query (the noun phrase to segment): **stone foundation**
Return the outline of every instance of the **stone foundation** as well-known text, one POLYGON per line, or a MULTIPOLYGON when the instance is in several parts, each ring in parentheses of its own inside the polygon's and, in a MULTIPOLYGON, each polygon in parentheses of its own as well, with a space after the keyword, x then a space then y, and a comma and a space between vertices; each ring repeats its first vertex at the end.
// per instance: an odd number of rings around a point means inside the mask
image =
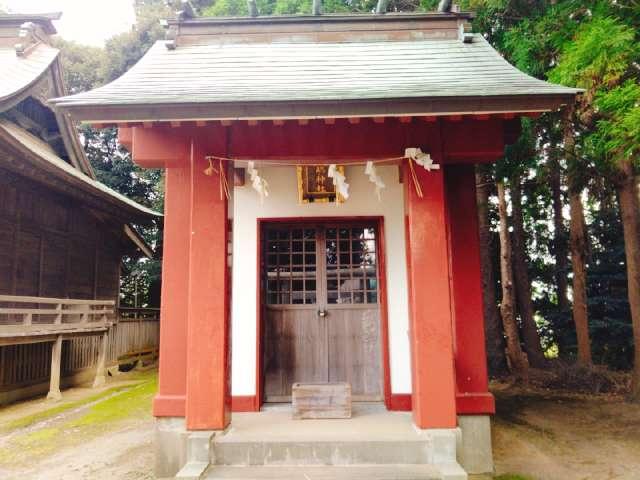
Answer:
POLYGON ((154 471, 155 477, 159 479, 168 478, 174 478, 187 462, 187 449, 188 431, 186 430, 185 419, 182 417, 160 417, 156 419, 154 439, 154 471))
POLYGON ((491 428, 490 415, 465 415, 463 416, 458 416, 458 423, 461 434, 458 436, 457 447, 457 459, 461 466, 470 474, 492 474, 494 469, 492 451, 491 428))

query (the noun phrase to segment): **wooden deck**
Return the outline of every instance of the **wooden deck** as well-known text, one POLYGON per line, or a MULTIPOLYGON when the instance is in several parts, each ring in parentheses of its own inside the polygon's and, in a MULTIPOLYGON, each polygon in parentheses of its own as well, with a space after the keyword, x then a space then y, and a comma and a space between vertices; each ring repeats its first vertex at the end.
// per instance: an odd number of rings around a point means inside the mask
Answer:
POLYGON ((10 345, 53 341, 61 335, 63 340, 79 336, 102 334, 110 329, 114 322, 115 316, 115 300, 88 300, 0 295, 0 345, 10 345))
POLYGON ((159 333, 159 309, 147 308, 116 308, 115 300, 92 300, 0 295, 0 404, 29 395, 45 383, 49 383, 49 397, 59 399, 61 380, 81 372, 86 381, 93 377, 94 385, 99 385, 104 381, 106 368, 118 364, 121 357, 141 352, 157 356, 159 333))

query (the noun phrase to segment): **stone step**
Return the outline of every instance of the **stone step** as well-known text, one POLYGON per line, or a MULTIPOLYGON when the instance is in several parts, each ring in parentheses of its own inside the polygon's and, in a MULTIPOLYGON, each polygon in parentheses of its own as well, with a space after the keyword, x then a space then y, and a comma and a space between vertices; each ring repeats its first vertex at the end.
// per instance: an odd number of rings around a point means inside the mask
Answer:
POLYGON ((412 465, 429 463, 433 453, 431 442, 425 441, 333 441, 227 441, 223 438, 213 442, 211 463, 216 465, 249 466, 275 465, 273 466, 298 465, 342 466, 351 465, 407 464, 412 465))
POLYGON ((374 465, 328 466, 256 466, 252 467, 224 466, 211 466, 203 478, 210 480, 280 480, 284 479, 291 480, 440 480, 455 477, 443 476, 437 468, 429 465, 374 465))

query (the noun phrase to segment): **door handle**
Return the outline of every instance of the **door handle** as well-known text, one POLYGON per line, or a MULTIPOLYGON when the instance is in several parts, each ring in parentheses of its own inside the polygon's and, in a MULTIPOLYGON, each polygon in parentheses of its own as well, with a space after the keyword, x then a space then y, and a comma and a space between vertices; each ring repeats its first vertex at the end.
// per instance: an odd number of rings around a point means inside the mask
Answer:
POLYGON ((317 314, 318 316, 323 318, 327 316, 327 311, 323 309, 321 309, 317 311, 317 314))

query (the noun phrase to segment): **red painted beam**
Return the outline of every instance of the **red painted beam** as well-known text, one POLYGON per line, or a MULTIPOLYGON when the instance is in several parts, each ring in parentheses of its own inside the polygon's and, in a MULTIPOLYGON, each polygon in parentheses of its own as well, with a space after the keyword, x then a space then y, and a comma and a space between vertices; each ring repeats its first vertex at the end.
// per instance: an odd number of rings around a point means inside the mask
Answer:
POLYGON ((232 412, 256 412, 260 411, 259 401, 257 395, 251 396, 232 396, 232 412))
POLYGON ((397 121, 349 123, 348 119, 328 119, 324 121, 310 120, 306 125, 295 122, 286 122, 282 125, 274 125, 274 121, 264 121, 251 126, 248 121, 228 122, 229 126, 224 127, 221 122, 214 122, 203 127, 184 124, 173 129, 169 124, 155 125, 151 128, 133 127, 131 143, 134 161, 143 167, 158 168, 176 166, 179 158, 184 158, 192 138, 200 138, 208 155, 229 156, 237 159, 274 160, 293 161, 301 163, 331 163, 336 161, 378 159, 402 156, 406 147, 418 147, 427 152, 432 152, 434 138, 441 133, 444 144, 443 163, 474 163, 495 161, 503 155, 505 140, 505 126, 518 120, 507 121, 500 118, 492 118, 480 121, 468 117, 456 122, 445 122, 441 119, 431 122, 424 121, 407 123, 397 121))
POLYGON ((168 125, 155 125, 151 128, 137 127, 132 128, 131 142, 132 146, 131 150, 133 161, 137 164, 144 168, 169 168, 178 166, 188 158, 189 150, 189 137, 184 133, 188 130, 184 127, 178 128, 173 128, 168 125))
POLYGON ((495 401, 494 397, 491 393, 488 392, 484 393, 458 393, 456 396, 456 407, 458 415, 491 415, 495 414, 495 401))
POLYGON ((129 151, 132 152, 133 142, 133 128, 126 125, 118 126, 118 142, 123 146, 129 151))

